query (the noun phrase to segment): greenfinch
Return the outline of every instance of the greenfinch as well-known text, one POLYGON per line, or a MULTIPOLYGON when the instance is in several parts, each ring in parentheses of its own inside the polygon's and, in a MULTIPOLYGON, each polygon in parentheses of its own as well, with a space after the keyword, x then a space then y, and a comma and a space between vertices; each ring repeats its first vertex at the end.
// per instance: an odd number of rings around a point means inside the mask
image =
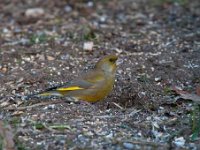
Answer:
POLYGON ((95 66, 94 69, 81 76, 77 79, 63 85, 62 86, 54 87, 45 90, 45 91, 38 94, 36 95, 43 96, 60 96, 73 97, 77 99, 89 102, 95 102, 99 101, 103 99, 112 91, 115 80, 116 69, 117 67, 116 62, 118 58, 116 55, 108 55, 98 61, 95 66))

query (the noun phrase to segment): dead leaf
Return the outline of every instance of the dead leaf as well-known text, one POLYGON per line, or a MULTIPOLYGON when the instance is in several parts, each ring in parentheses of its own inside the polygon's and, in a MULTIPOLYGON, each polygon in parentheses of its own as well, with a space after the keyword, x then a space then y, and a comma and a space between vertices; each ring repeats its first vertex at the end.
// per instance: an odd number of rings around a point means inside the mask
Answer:
POLYGON ((196 89, 196 93, 199 97, 200 95, 200 87, 199 85, 196 89))
POLYGON ((186 91, 180 90, 175 87, 173 87, 173 89, 176 93, 180 95, 180 98, 187 100, 192 100, 192 101, 197 103, 200 104, 200 96, 199 96, 196 94, 191 94, 186 91))
POLYGON ((18 116, 24 113, 23 111, 14 111, 16 112, 12 113, 12 116, 18 116))
POLYGON ((47 56, 47 60, 51 61, 54 60, 55 60, 55 58, 51 56, 47 56))
POLYGON ((1 103, 0 106, 1 107, 5 107, 10 105, 10 102, 9 101, 5 101, 1 103))
POLYGON ((5 125, 3 121, 0 121, 0 136, 3 137, 2 149, 10 150, 14 150, 15 148, 14 149, 15 145, 13 139, 14 136, 11 130, 11 129, 10 125, 5 125))
POLYGON ((186 100, 191 100, 199 104, 200 104, 200 96, 199 96, 195 94, 180 94, 181 98, 185 99, 186 100))

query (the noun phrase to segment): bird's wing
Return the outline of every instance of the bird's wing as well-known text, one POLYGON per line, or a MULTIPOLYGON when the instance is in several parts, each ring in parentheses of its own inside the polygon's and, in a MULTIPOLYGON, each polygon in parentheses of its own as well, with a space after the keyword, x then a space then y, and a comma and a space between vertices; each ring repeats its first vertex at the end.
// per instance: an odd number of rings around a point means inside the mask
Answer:
POLYGON ((104 73, 101 71, 96 70, 92 72, 90 72, 84 76, 83 75, 82 80, 87 81, 87 82, 95 84, 96 83, 104 81, 105 79, 104 73))
POLYGON ((36 95, 43 96, 63 96, 63 93, 67 93, 71 91, 87 89, 93 86, 93 84, 89 82, 82 80, 75 80, 77 81, 73 81, 69 83, 67 83, 60 85, 49 88, 47 88, 47 89, 36 94, 29 95, 28 97, 32 97, 36 95))
POLYGON ((97 84, 97 83, 105 81, 104 75, 103 72, 95 70, 96 71, 85 73, 87 74, 82 75, 79 79, 71 81, 72 82, 65 83, 61 85, 55 86, 47 89, 39 93, 30 95, 27 97, 31 97, 36 95, 45 96, 49 96, 53 95, 60 96, 64 95, 61 93, 66 93, 71 91, 75 91, 87 89, 93 89, 97 88, 99 84, 97 84))
POLYGON ((56 91, 69 91, 80 90, 94 88, 96 83, 101 82, 105 80, 104 77, 103 73, 99 71, 94 71, 96 72, 90 72, 82 76, 83 77, 77 80, 75 80, 70 83, 68 83, 60 87, 55 88, 56 91))
POLYGON ((71 83, 67 83, 59 87, 55 87, 54 90, 62 92, 60 91, 70 91, 79 90, 86 89, 92 86, 93 84, 87 81, 82 80, 78 80, 76 81, 72 81, 71 83))

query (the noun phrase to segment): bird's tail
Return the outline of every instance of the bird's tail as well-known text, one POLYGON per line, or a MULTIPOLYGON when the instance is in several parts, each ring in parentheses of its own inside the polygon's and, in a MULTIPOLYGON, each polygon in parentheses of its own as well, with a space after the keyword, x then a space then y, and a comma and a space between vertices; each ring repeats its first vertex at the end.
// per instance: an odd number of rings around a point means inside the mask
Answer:
POLYGON ((68 92, 78 90, 83 90, 84 88, 77 86, 61 87, 63 86, 57 86, 49 88, 44 91, 38 93, 32 94, 27 96, 28 99, 34 97, 38 97, 42 96, 40 97, 54 96, 58 96, 63 97, 61 96, 67 95, 68 92))
POLYGON ((56 91, 43 91, 45 92, 41 92, 32 94, 26 96, 26 99, 29 99, 35 97, 45 97, 58 96, 64 96, 62 94, 56 91))

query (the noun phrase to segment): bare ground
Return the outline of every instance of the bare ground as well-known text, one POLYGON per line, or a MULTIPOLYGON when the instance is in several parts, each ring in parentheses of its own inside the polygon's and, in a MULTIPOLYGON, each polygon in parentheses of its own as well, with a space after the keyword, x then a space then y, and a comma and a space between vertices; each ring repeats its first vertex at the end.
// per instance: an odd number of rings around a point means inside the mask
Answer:
MULTIPOLYGON (((200 149, 199 131, 194 130, 199 128, 196 124, 199 120, 200 113, 196 110, 199 106, 191 101, 180 100, 171 89, 175 87, 193 93, 200 87, 200 2, 196 0, 191 1, 183 0, 173 2, 156 0, 127 0, 119 1, 115 0, 105 1, 86 1, 82 0, 76 1, 71 0, 67 1, 62 0, 58 1, 43 0, 33 1, 7 1, 0 2, 0 118, 6 125, 10 125, 9 130, 14 140, 13 148, 22 149, 113 149, 117 150, 124 149, 200 149), (25 101, 19 97, 27 95, 75 78, 82 72, 92 67, 99 58, 111 53, 119 55, 123 63, 118 66, 115 86, 113 92, 104 100, 94 104, 72 103, 67 102, 67 98, 36 98, 25 101), (35 16, 29 12, 31 8, 41 8, 35 16), (84 48, 84 43, 91 42, 95 45, 90 49, 84 48)), ((5 129, 0 124, 0 132, 5 129)), ((2 142, 0 137, 0 147, 2 142)))

